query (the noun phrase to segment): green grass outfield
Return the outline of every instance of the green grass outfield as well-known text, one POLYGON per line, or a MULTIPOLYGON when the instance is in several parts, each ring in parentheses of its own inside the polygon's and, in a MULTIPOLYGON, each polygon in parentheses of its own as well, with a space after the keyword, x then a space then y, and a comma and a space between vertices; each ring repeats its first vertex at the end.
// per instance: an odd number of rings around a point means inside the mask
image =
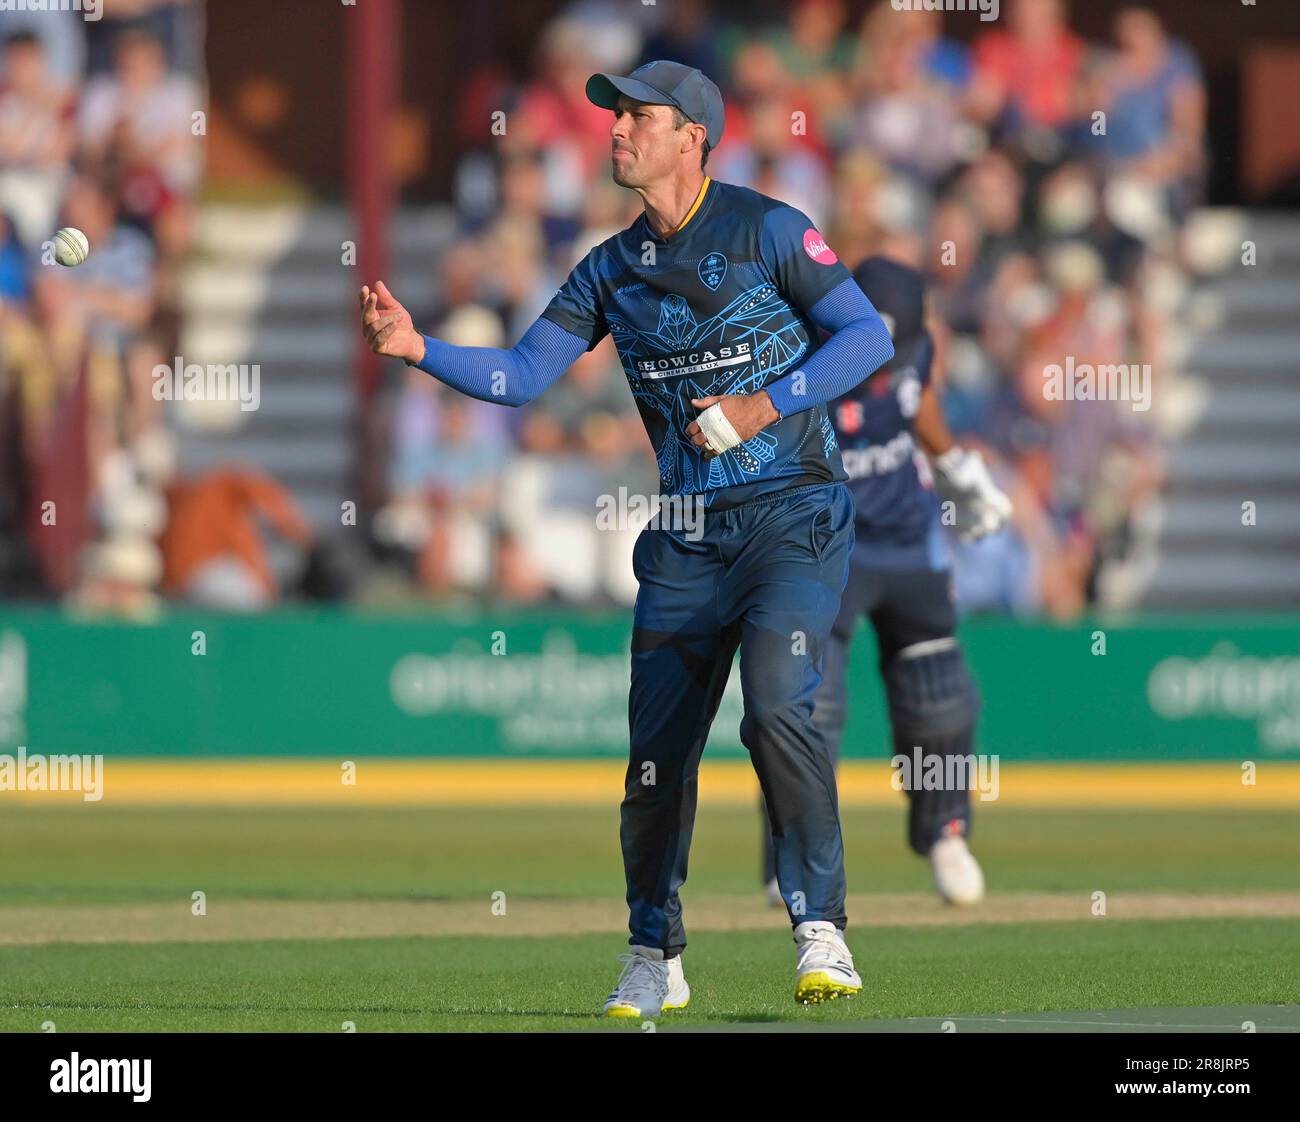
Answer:
MULTIPOLYGON (((164 1030, 358 1030, 640 1030, 637 1024, 605 1024, 595 1014, 617 975, 624 942, 616 807, 235 809, 6 805, 0 819, 0 1030, 164 1030), (207 916, 191 915, 193 892, 205 892, 207 916), (504 893, 505 915, 493 915, 493 893, 504 893)), ((851 898, 849 939, 867 986, 854 1001, 806 1010, 791 1000, 793 950, 785 922, 758 899, 757 817, 738 807, 702 808, 684 900, 691 945, 684 959, 694 995, 688 1011, 666 1016, 659 1027, 845 1026, 852 1022, 969 1017, 1017 1028, 1068 1021, 1077 1013, 1120 1024, 1143 1008, 1169 1023, 1183 1007, 1196 1025, 1238 1024, 1248 1006, 1261 1028, 1300 1028, 1294 1005, 1300 998, 1300 828, 1294 811, 1030 811, 1000 806, 978 817, 974 846, 986 868, 991 898, 978 910, 940 909, 930 898, 928 866, 904 849, 902 805, 896 812, 860 808, 844 814, 851 898), (1107 916, 1091 914, 1094 892, 1108 894, 1107 916)))

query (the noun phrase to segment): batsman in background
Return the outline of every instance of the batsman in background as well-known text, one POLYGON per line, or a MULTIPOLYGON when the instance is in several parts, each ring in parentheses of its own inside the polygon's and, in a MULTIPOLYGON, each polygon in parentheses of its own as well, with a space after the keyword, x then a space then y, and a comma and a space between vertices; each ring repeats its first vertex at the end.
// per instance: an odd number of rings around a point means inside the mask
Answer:
MULTIPOLYGON (((856 507, 856 539, 847 585, 827 649, 822 683, 816 697, 815 719, 836 762, 846 720, 848 652, 859 618, 869 616, 876 635, 896 754, 967 757, 971 754, 980 698, 955 635, 956 618, 951 593, 951 565, 940 524, 940 507, 916 443, 929 455, 941 496, 954 504, 957 533, 968 541, 997 531, 1012 514, 1010 499, 994 484, 979 454, 954 445, 931 382, 935 343, 925 327, 924 284, 919 272, 884 257, 872 257, 855 269, 854 279, 891 327, 895 357, 874 377, 831 404, 830 415, 839 440, 856 507)), ((936 890, 947 903, 971 905, 983 897, 983 872, 966 844, 971 826, 970 789, 925 790, 909 788, 908 838, 913 851, 930 859, 936 890)), ((772 904, 779 903, 771 837, 764 819, 764 877, 772 904)))
POLYGON ((843 855, 833 764, 812 717, 824 649, 845 586, 854 509, 825 403, 844 394, 893 356, 888 329, 823 238, 802 212, 745 188, 711 181, 703 165, 724 131, 723 104, 717 87, 697 69, 656 60, 623 77, 597 73, 586 83, 589 100, 610 110, 613 181, 640 194, 645 211, 631 226, 594 248, 574 269, 541 317, 511 350, 454 347, 421 334, 382 283, 360 291, 363 327, 375 353, 403 358, 465 394, 514 407, 529 402, 607 334, 612 335, 659 465, 662 494, 690 497, 704 514, 682 526, 647 525, 634 547, 633 566, 639 582, 632 639, 629 764, 620 816, 631 937, 623 973, 605 1004, 606 1015, 641 1018, 686 1005, 689 994, 680 959, 687 942, 678 892, 685 880, 696 807, 698 764, 738 647, 744 708, 741 732, 773 820, 775 877, 788 907, 797 949, 795 998, 810 1003, 855 993, 862 985, 841 932, 846 924, 843 855))

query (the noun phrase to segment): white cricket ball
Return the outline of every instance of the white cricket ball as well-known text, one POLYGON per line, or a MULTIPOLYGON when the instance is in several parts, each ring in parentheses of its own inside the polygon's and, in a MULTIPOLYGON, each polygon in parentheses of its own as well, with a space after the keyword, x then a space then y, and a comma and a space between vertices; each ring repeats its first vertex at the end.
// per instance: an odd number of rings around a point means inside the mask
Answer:
POLYGON ((87 258, 89 251, 89 244, 86 235, 78 229, 71 227, 58 229, 53 238, 55 258, 60 265, 71 267, 82 264, 87 258))

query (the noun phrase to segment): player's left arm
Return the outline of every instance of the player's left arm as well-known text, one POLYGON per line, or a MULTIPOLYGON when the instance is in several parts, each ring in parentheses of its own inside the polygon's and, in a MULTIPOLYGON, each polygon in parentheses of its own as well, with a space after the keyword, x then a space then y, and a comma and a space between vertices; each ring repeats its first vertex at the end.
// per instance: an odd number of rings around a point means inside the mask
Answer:
POLYGON ((842 396, 894 356, 893 344, 883 320, 808 218, 794 207, 782 206, 767 212, 759 238, 759 255, 789 303, 830 336, 802 366, 751 395, 724 395, 692 400, 704 413, 686 429, 696 446, 706 449, 706 457, 744 442, 775 421, 842 396))

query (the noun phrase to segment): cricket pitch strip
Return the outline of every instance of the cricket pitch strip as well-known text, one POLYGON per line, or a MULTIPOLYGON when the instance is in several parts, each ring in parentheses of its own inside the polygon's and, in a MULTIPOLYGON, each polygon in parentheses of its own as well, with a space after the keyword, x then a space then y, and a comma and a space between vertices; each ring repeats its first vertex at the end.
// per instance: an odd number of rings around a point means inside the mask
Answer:
MULTIPOLYGON (((210 942, 274 939, 328 939, 460 935, 541 936, 626 933, 626 905, 615 897, 517 897, 494 905, 490 899, 231 900, 208 900, 206 915, 193 916, 188 900, 165 904, 107 905, 20 905, 0 907, 0 946, 54 944, 210 942)), ((847 902, 851 931, 857 928, 1096 921, 1093 899, 1084 891, 990 893, 981 904, 968 908, 946 907, 929 893, 851 894, 847 902)), ((1300 892, 1264 892, 1232 893, 1164 893, 1114 892, 1105 899, 1105 917, 1114 920, 1169 920, 1207 918, 1300 918, 1300 892)), ((726 931, 785 928, 785 912, 768 907, 760 893, 741 896, 683 893, 686 923, 691 931, 726 931)))

